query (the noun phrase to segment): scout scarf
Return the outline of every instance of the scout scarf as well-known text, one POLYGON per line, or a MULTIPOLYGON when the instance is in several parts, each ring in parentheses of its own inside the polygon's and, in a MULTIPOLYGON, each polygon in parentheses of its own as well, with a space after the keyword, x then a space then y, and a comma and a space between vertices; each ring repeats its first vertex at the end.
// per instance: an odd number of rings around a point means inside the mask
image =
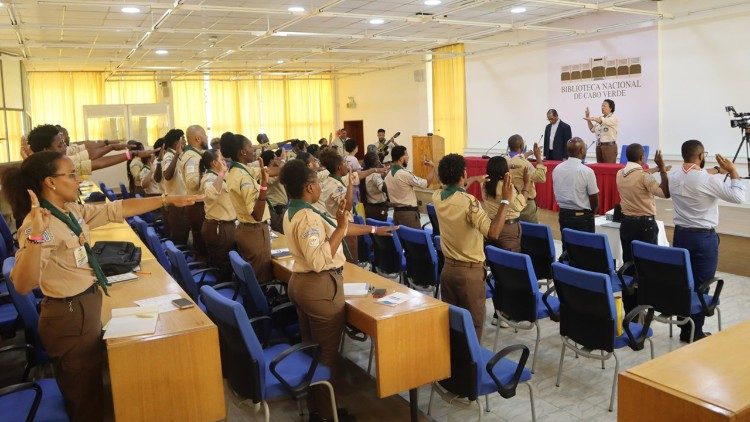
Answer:
POLYGON ((447 185, 441 192, 441 200, 445 200, 455 193, 458 192, 467 192, 462 188, 461 188, 456 185, 447 185))
MULTIPOLYGON (((288 206, 288 217, 290 221, 297 212, 303 209, 309 209, 322 217, 327 223, 335 228, 337 226, 336 222, 331 220, 327 214, 321 212, 313 207, 308 203, 300 199, 290 199, 288 206)), ((342 241, 341 245, 342 245, 346 256, 351 258, 351 254, 345 241, 342 241)))

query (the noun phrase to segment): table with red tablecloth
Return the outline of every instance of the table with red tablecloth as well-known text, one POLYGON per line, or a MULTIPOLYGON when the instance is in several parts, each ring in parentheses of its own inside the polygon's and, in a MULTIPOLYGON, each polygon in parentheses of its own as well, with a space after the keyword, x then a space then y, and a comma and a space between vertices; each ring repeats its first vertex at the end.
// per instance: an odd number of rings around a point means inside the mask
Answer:
MULTIPOLYGON (((598 213, 602 214, 611 209, 620 202, 620 198, 616 183, 616 175, 617 171, 623 168, 624 164, 614 163, 589 163, 588 166, 594 170, 599 190, 599 208, 598 213)), ((554 168, 562 161, 554 161, 550 160, 543 163, 548 167, 546 183, 536 183, 536 189, 537 193, 536 202, 538 207, 544 209, 559 211, 559 207, 554 197, 552 175, 554 168)), ((467 169, 467 174, 469 177, 477 175, 486 174, 486 165, 489 160, 478 157, 466 157, 467 169)), ((467 191, 481 200, 481 192, 479 184, 474 184, 467 191)))

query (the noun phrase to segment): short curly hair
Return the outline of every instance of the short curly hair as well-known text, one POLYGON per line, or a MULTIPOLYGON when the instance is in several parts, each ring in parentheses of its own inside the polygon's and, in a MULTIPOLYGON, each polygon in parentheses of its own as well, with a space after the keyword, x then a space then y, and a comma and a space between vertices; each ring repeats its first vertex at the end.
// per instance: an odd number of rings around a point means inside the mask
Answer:
POLYGON ((438 165, 438 175, 441 182, 445 185, 450 185, 457 184, 464 176, 466 168, 466 163, 464 157, 461 155, 453 153, 445 156, 441 159, 438 165))
POLYGON ((280 181, 284 186, 289 197, 293 199, 301 199, 306 184, 317 174, 311 169, 310 169, 304 161, 299 159, 292 159, 285 164, 281 169, 279 177, 280 181))
POLYGON ((44 124, 34 127, 29 133, 27 138, 29 146, 33 152, 39 152, 51 147, 51 145, 55 137, 61 132, 55 125, 49 124, 44 124))
POLYGON ((335 149, 325 149, 319 153, 319 159, 322 166, 332 175, 336 175, 338 167, 343 163, 343 159, 338 153, 335 149))

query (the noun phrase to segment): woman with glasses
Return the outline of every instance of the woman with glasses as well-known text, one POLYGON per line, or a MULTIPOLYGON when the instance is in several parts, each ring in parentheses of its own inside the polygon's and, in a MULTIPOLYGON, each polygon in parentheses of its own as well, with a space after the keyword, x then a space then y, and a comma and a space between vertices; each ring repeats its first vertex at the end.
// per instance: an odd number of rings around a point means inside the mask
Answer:
POLYGON ((2 189, 12 207, 15 218, 22 222, 18 232, 19 249, 16 253, 16 262, 11 274, 11 280, 19 294, 27 294, 39 285, 45 297, 41 304, 39 334, 44 348, 53 359, 56 379, 65 400, 67 411, 73 421, 102 421, 102 366, 103 356, 101 312, 102 290, 108 295, 106 278, 91 250, 91 229, 112 222, 122 222, 125 218, 157 209, 166 204, 181 207, 195 203, 199 196, 168 196, 121 200, 98 205, 76 204, 79 185, 73 161, 60 152, 42 151, 31 155, 22 162, 21 166, 7 169, 2 181, 2 189))
MULTIPOLYGON (((519 216, 521 212, 526 206, 529 189, 531 183, 528 169, 525 165, 522 171, 523 175, 523 187, 520 192, 515 186, 505 214, 505 224, 497 240, 491 240, 490 243, 502 249, 514 252, 521 252, 521 228, 519 216)), ((483 199, 482 206, 490 219, 494 220, 503 201, 503 181, 506 174, 510 177, 508 161, 505 157, 495 156, 488 161, 486 170, 487 180, 482 183, 482 195, 483 199)))

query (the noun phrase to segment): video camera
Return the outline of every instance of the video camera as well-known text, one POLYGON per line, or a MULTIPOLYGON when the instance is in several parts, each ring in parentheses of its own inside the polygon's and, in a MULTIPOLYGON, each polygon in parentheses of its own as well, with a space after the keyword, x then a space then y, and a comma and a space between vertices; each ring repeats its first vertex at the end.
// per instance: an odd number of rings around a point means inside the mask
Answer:
POLYGON ((750 125, 750 113, 737 113, 733 106, 726 106, 724 110, 728 113, 732 113, 733 118, 730 119, 730 125, 733 129, 738 127, 740 128, 747 129, 750 125))

